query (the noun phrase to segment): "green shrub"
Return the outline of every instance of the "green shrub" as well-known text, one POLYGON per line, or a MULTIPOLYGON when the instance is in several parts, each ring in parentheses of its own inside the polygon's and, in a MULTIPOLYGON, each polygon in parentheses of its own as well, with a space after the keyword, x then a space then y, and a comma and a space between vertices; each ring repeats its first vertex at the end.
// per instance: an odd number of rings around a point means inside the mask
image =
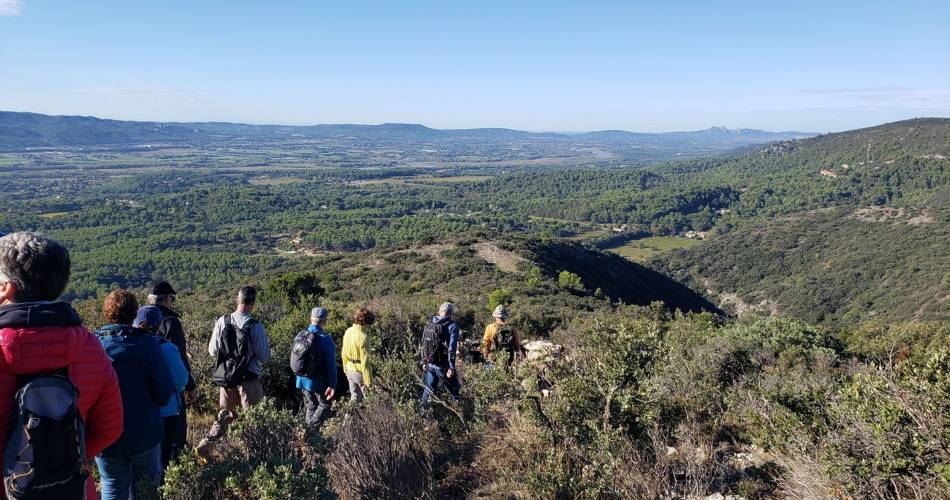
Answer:
POLYGON ((199 465, 191 454, 186 454, 168 469, 162 491, 163 496, 170 499, 241 498, 328 498, 328 476, 319 459, 324 452, 325 445, 319 436, 307 431, 299 418, 287 411, 279 410, 268 400, 242 412, 240 417, 232 425, 228 437, 219 443, 214 456, 207 465, 199 465))
POLYGON ((533 266, 529 269, 526 283, 528 287, 534 288, 541 287, 543 278, 542 275, 542 271, 538 266, 533 266))
POLYGON ((512 300, 512 295, 511 290, 497 289, 489 293, 487 307, 489 311, 494 311, 495 308, 500 305, 510 305, 512 300))
POLYGON ((563 289, 574 291, 583 291, 585 288, 580 276, 572 272, 566 271, 561 271, 558 276, 558 286, 563 289))
POLYGON ((305 302, 312 301, 324 293, 324 289, 320 284, 320 276, 313 272, 305 271, 285 274, 273 279, 266 284, 261 294, 261 301, 278 303, 295 306, 305 302))
POLYGON ((563 425, 562 432, 578 435, 581 439, 594 429, 609 430, 617 427, 634 434, 639 432, 645 410, 642 402, 649 398, 643 383, 665 355, 659 326, 650 320, 603 316, 597 316, 585 323, 575 323, 569 330, 572 336, 562 340, 571 354, 555 365, 553 374, 557 379, 554 396, 547 404, 555 417, 563 425))

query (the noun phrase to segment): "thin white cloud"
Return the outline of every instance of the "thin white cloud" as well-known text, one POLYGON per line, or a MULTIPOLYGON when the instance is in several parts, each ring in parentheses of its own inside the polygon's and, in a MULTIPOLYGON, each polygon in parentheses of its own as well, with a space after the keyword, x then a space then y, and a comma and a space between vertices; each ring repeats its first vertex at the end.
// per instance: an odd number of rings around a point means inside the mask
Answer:
POLYGON ((23 10, 23 4, 22 0, 0 0, 0 17, 8 17, 17 16, 21 14, 23 10))

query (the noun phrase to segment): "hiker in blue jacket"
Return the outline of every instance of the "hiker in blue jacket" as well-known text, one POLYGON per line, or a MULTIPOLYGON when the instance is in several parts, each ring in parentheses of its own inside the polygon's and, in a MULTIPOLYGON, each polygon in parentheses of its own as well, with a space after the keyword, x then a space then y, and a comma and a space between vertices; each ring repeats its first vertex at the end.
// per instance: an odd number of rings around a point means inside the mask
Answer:
POLYGON ((335 346, 332 337, 323 330, 327 320, 328 312, 325 308, 317 307, 312 309, 310 318, 311 324, 306 331, 298 335, 309 334, 314 336, 310 355, 314 357, 316 370, 312 375, 298 375, 296 379, 296 387, 301 390, 306 410, 305 414, 306 424, 318 427, 328 418, 337 383, 337 370, 335 346))
POLYGON ((185 445, 184 437, 177 432, 180 415, 184 408, 184 397, 183 393, 189 381, 190 375, 175 344, 158 335, 158 329, 164 318, 162 310, 154 305, 140 307, 133 323, 133 327, 145 330, 152 334, 158 341, 164 358, 170 372, 172 382, 175 388, 175 392, 167 404, 161 407, 160 412, 163 420, 164 432, 161 451, 161 461, 163 469, 167 468, 172 459, 176 458, 185 445))
POLYGON ((457 307, 448 301, 440 306, 438 315, 431 318, 430 323, 424 327, 420 363, 423 370, 423 381, 424 387, 421 400, 424 405, 435 395, 441 382, 443 382, 453 400, 458 400, 460 396, 461 385, 456 368, 456 360, 459 340, 461 336, 461 331, 457 322, 453 318, 457 307))
POLYGON ((124 411, 123 432, 119 440, 104 450, 96 459, 102 481, 102 499, 107 500, 123 500, 133 497, 137 483, 144 480, 157 484, 161 477, 161 443, 163 439, 163 423, 160 410, 173 397, 176 388, 157 339, 146 331, 131 326, 137 314, 138 305, 134 294, 124 290, 116 290, 107 296, 103 307, 105 320, 110 323, 96 332, 105 351, 111 360, 119 381, 124 411))

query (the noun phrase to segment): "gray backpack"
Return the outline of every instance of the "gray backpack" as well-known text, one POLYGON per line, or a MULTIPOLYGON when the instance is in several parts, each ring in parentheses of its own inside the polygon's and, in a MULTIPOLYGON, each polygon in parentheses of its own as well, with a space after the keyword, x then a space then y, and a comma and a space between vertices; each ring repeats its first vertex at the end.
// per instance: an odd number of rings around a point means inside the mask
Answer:
POLYGON ((78 408, 78 389, 69 378, 67 368, 50 372, 17 377, 17 389, 8 427, 8 436, 3 459, 3 477, 7 498, 24 499, 85 499, 85 482, 89 474, 84 467, 85 453, 85 429, 78 408))
POLYGON ((319 375, 323 369, 322 357, 319 349, 320 335, 311 333, 307 330, 303 330, 296 335, 291 351, 290 358, 290 366, 295 375, 302 376, 310 378, 319 375))

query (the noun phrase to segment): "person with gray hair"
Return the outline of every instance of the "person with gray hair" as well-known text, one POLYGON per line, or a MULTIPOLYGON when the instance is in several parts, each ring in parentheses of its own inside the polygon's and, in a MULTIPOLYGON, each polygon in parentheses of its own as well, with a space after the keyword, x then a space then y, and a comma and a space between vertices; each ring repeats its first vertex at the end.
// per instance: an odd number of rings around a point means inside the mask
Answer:
POLYGON ((63 292, 69 280, 71 263, 68 251, 57 241, 29 232, 16 232, 2 237, 0 248, 0 282, 5 290, 10 289, 10 302, 24 303, 54 300, 63 292))
POLYGON ((297 334, 292 350, 291 359, 291 366, 296 375, 296 387, 301 390, 306 410, 305 417, 307 425, 318 427, 328 418, 336 389, 337 376, 336 352, 333 338, 324 330, 328 317, 328 310, 322 307, 314 307, 310 315, 310 326, 297 334))
POLYGON ((252 313, 256 302, 257 290, 251 286, 244 286, 238 292, 235 311, 218 319, 213 330, 209 343, 208 351, 211 356, 218 357, 219 353, 224 354, 227 347, 231 345, 230 336, 242 332, 248 341, 247 359, 239 369, 241 373, 235 373, 230 383, 221 384, 219 403, 222 408, 233 412, 239 408, 246 408, 258 403, 264 396, 260 379, 263 364, 270 360, 271 354, 268 338, 263 325, 252 313))
POLYGON ((208 351, 216 360, 212 381, 219 386, 219 402, 221 409, 216 420, 208 434, 194 449, 199 458, 205 459, 214 445, 227 431, 228 425, 237 417, 236 413, 239 408, 247 408, 260 402, 265 396, 260 378, 263 364, 270 360, 271 352, 269 341, 263 325, 252 313, 256 302, 257 290, 251 286, 244 286, 238 291, 235 311, 219 318, 215 324, 209 343, 208 351), (240 349, 241 344, 246 345, 246 352, 240 349))
POLYGON ((438 389, 440 382, 444 383, 454 401, 459 399, 461 386, 456 369, 456 356, 461 332, 458 323, 452 320, 457 308, 450 302, 445 302, 440 306, 438 315, 431 318, 430 323, 426 325, 422 335, 420 364, 423 371, 423 379, 424 387, 421 399, 424 404, 428 402, 438 389))
POLYGON ((119 382, 110 360, 96 336, 84 327, 78 314, 68 303, 57 300, 68 284, 71 264, 68 250, 59 242, 31 232, 14 232, 0 238, 0 341, 4 354, 0 359, 0 440, 0 450, 6 450, 8 444, 15 448, 11 456, 30 469, 30 473, 5 477, 0 483, 0 498, 24 492, 34 493, 40 491, 50 498, 83 498, 83 489, 88 497, 95 498, 96 488, 91 476, 87 481, 82 465, 114 443, 123 433, 123 409, 119 382), (26 416, 24 404, 28 399, 48 409, 68 402, 64 399, 51 399, 56 392, 48 391, 40 398, 28 388, 29 380, 49 382, 54 378, 66 377, 73 386, 69 392, 75 394, 69 404, 75 404, 82 426, 72 426, 68 432, 74 438, 32 443, 29 455, 22 453, 21 440, 31 433, 49 434, 51 425, 60 425, 55 431, 66 431, 67 419, 56 424, 46 415, 29 416, 29 433, 22 430, 10 416, 26 416), (45 462, 41 457, 58 457, 56 464, 45 462), (14 399, 17 390, 25 390, 23 399, 14 399), (6 491, 12 485, 20 491, 6 491), (75 467, 62 467, 68 461, 75 467))

